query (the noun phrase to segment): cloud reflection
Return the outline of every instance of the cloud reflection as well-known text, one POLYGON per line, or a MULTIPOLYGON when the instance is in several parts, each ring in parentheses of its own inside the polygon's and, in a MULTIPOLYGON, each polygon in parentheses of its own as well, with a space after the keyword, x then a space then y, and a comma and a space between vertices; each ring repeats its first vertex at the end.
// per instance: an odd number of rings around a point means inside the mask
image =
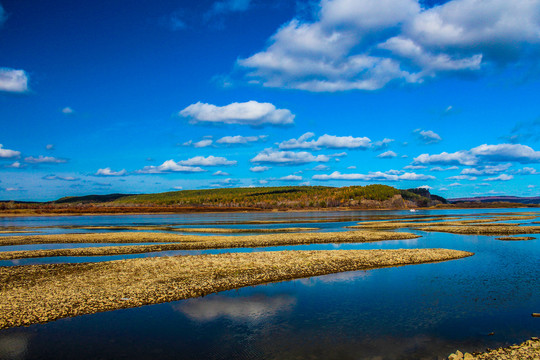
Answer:
POLYGON ((259 321, 276 315, 280 312, 291 310, 296 303, 296 298, 289 295, 268 296, 263 294, 252 295, 254 296, 242 297, 228 297, 219 295, 205 298, 189 299, 172 306, 174 310, 180 312, 192 320, 203 322, 212 321, 221 318, 225 318, 236 321, 259 321))
POLYGON ((0 359, 15 360, 24 359, 27 352, 28 344, 29 340, 27 335, 21 334, 8 334, 4 336, 0 336, 0 359))

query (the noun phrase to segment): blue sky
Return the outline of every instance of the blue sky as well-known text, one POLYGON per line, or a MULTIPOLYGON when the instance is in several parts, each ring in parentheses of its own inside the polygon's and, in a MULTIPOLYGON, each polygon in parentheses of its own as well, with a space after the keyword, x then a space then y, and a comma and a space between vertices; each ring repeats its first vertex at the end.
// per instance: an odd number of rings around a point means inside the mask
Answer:
POLYGON ((449 1, 375 0, 269 1, 255 0, 185 1, 34 1, 0 0, 0 200, 49 200, 68 195, 153 192, 235 186, 319 185, 342 186, 382 183, 401 188, 427 186, 434 193, 447 197, 490 195, 538 196, 540 165, 540 0, 453 0, 449 1))

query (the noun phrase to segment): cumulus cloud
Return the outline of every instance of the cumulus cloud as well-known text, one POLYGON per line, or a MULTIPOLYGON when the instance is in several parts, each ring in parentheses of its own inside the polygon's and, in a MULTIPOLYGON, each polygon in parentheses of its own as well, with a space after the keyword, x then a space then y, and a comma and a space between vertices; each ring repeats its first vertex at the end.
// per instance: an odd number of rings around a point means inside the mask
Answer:
POLYGON ((315 136, 315 134, 311 132, 307 132, 297 139, 290 139, 279 144, 279 149, 307 149, 318 150, 322 148, 345 148, 349 149, 368 148, 371 146, 369 138, 365 137, 340 136, 336 136, 325 134, 316 140, 307 140, 315 136))
POLYGON ((250 170, 252 172, 262 172, 266 171, 270 169, 270 167, 264 166, 253 166, 255 167, 251 167, 250 170))
POLYGON ((12 150, 3 148, 3 146, 4 145, 0 144, 0 158, 7 159, 11 159, 20 157, 21 152, 19 151, 12 150))
POLYGON ((4 166, 7 168, 12 168, 16 169, 23 168, 26 166, 22 164, 18 161, 13 162, 12 164, 4 166))
POLYGON ((524 168, 517 170, 516 173, 523 175, 535 175, 540 173, 534 168, 530 167, 524 167, 524 168))
POLYGON ((43 176, 42 179, 47 180, 53 180, 70 181, 75 181, 79 180, 79 178, 68 176, 61 176, 52 174, 50 175, 43 176))
POLYGON ((28 91, 28 77, 27 73, 23 70, 19 70, 8 68, 0 68, 0 91, 15 93, 23 93, 28 91))
POLYGON ((74 114, 75 111, 70 107, 66 107, 61 110, 61 112, 64 114, 69 115, 74 114))
POLYGON ((204 139, 197 142, 193 143, 193 146, 196 148, 201 148, 211 146, 213 142, 213 140, 209 139, 204 139))
POLYGON ((316 166, 311 170, 317 171, 321 171, 328 170, 329 168, 328 166, 321 164, 316 166))
POLYGON ((224 124, 234 124, 255 126, 272 125, 284 125, 293 124, 295 116, 287 109, 277 109, 272 103, 260 103, 254 100, 242 103, 234 103, 224 106, 218 106, 210 104, 198 102, 187 107, 179 112, 180 116, 188 118, 191 123, 224 124))
POLYGON ((190 173, 204 172, 207 171, 199 167, 189 166, 180 165, 180 164, 171 159, 166 161, 162 164, 158 166, 146 166, 142 169, 137 171, 137 173, 142 174, 156 174, 173 172, 190 173))
POLYGON ((34 156, 26 157, 24 160, 25 162, 33 164, 41 164, 46 163, 53 164, 66 163, 67 161, 68 160, 64 159, 48 156, 39 155, 38 157, 32 157, 34 156))
POLYGON ((328 162, 330 159, 330 157, 326 155, 321 155, 315 156, 308 152, 281 151, 269 148, 262 151, 249 161, 256 163, 274 163, 284 165, 296 165, 309 163, 314 162, 328 162))
POLYGON ((124 169, 123 169, 119 171, 115 171, 111 170, 112 169, 108 167, 106 168, 100 168, 95 174, 95 176, 123 176, 127 174, 126 170, 124 169))
POLYGON ((477 177, 468 175, 457 175, 455 176, 448 177, 445 179, 452 180, 468 180, 472 181, 477 180, 477 177))
POLYGON ((343 174, 338 171, 328 174, 314 175, 311 179, 318 180, 349 180, 372 181, 381 181, 418 180, 428 180, 435 179, 435 177, 428 175, 412 173, 408 172, 400 174, 399 175, 400 171, 392 171, 382 172, 379 171, 375 172, 370 172, 367 174, 343 174))
POLYGON ((223 144, 231 145, 236 144, 246 144, 252 142, 257 142, 257 141, 265 139, 268 135, 250 136, 245 136, 237 135, 235 136, 225 136, 217 140, 216 143, 223 144))
POLYGON ((383 140, 377 141, 373 143, 372 144, 372 148, 375 150, 386 148, 390 145, 389 144, 395 141, 394 139, 384 138, 383 140))
POLYGON ((426 166, 422 165, 408 165, 404 167, 404 169, 415 170, 419 169, 423 169, 427 168, 426 166))
POLYGON ((370 90, 380 89, 390 82, 420 83, 428 79, 444 74, 478 73, 490 68, 536 62, 534 54, 540 43, 540 0, 452 0, 430 8, 422 6, 422 0, 321 0, 312 21, 294 19, 280 27, 269 40, 265 49, 246 58, 238 59, 238 65, 246 70, 247 78, 268 87, 292 88, 313 91, 339 91, 355 89, 370 90))
POLYGON ((473 166, 483 162, 507 162, 530 163, 536 163, 540 162, 540 151, 536 151, 529 146, 518 144, 504 144, 490 145, 484 144, 469 150, 463 150, 452 153, 444 152, 440 154, 431 155, 427 154, 422 154, 413 159, 416 164, 455 164, 473 166))
POLYGON ((434 188, 428 185, 423 185, 416 188, 421 189, 431 190, 434 188))
POLYGON ((215 172, 211 175, 216 176, 229 176, 230 174, 226 172, 219 170, 215 172))
POLYGON ((431 130, 424 130, 418 129, 414 131, 416 132, 419 139, 420 140, 426 144, 430 144, 440 142, 442 139, 439 135, 431 130))
POLYGON ((486 181, 508 181, 513 179, 514 177, 511 175, 504 174, 500 174, 500 175, 496 177, 486 178, 486 181))
POLYGON ((489 165, 472 168, 467 168, 462 170, 460 174, 469 175, 476 175, 478 176, 498 174, 507 170, 511 167, 511 163, 505 163, 507 164, 489 165))
POLYGON ((438 166, 430 169, 430 171, 440 172, 447 171, 457 170, 460 168, 456 166, 452 166, 445 168, 443 168, 438 166))
POLYGON ((280 178, 277 180, 286 181, 301 181, 303 180, 301 176, 295 175, 289 175, 280 178))
POLYGON ((376 156, 379 158, 392 158, 397 157, 397 154, 393 151, 390 150, 382 153, 376 156))
POLYGON ((192 166, 227 166, 236 165, 237 161, 228 160, 227 158, 223 157, 210 156, 206 157, 200 156, 196 156, 187 160, 182 160, 177 163, 181 165, 192 166))

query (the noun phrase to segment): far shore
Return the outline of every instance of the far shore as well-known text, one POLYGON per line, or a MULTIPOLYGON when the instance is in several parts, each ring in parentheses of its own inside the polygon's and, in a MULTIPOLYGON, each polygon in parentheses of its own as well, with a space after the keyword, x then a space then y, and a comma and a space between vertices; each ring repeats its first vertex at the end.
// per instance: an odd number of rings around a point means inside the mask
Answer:
POLYGON ((307 213, 312 212, 327 212, 331 211, 340 212, 367 211, 403 211, 414 210, 418 211, 451 210, 492 209, 529 209, 534 210, 540 208, 540 205, 532 204, 510 203, 467 203, 466 207, 452 204, 440 205, 432 207, 412 208, 371 208, 349 207, 335 207, 300 209, 288 209, 240 208, 230 207, 226 208, 208 207, 143 207, 144 211, 137 207, 122 207, 110 208, 97 206, 90 208, 69 210, 64 208, 56 209, 32 209, 0 210, 0 217, 19 217, 42 216, 101 216, 108 215, 112 216, 131 215, 166 215, 200 213, 237 213, 241 212, 246 213, 251 212, 255 213, 284 212, 298 213, 303 212, 307 213))

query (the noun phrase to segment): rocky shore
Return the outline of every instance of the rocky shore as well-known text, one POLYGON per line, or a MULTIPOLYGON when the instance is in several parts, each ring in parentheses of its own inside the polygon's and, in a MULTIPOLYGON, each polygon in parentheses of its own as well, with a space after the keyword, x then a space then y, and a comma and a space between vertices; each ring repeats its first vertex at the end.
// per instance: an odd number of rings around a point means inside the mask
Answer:
POLYGON ((535 337, 518 345, 514 345, 507 347, 503 347, 481 353, 464 353, 457 351, 449 356, 447 360, 515 360, 536 360, 540 359, 540 338, 535 337))

